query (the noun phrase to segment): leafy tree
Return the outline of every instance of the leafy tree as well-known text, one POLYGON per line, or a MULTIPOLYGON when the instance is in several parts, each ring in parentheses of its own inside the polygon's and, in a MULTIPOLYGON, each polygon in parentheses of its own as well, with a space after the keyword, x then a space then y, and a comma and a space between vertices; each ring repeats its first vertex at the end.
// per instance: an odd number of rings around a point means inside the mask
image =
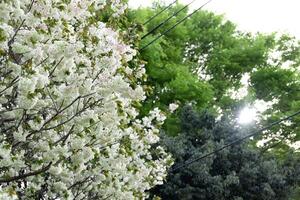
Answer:
MULTIPOLYGON (((295 187, 300 184, 299 157, 296 160, 295 154, 291 154, 284 160, 280 162, 267 153, 263 153, 258 150, 251 147, 246 143, 241 143, 225 149, 211 156, 193 163, 177 170, 169 173, 166 181, 163 185, 155 187, 152 191, 152 195, 160 196, 163 199, 196 199, 200 200, 231 199, 240 200, 244 199, 251 200, 287 200, 291 191, 294 191, 295 187)), ((240 137, 244 133, 224 116, 220 121, 216 121, 214 116, 207 112, 200 113, 195 111, 189 106, 183 108, 181 116, 182 133, 175 137, 171 137, 164 135, 162 142, 171 153, 175 159, 175 163, 174 167, 180 166, 187 160, 207 154, 240 137)))
MULTIPOLYGON (((253 67, 263 65, 266 61, 266 52, 272 44, 272 36, 265 36, 261 35, 256 37, 238 32, 234 24, 224 20, 222 16, 218 16, 206 11, 200 11, 194 15, 188 20, 163 37, 161 39, 144 50, 140 52, 140 57, 147 62, 146 67, 148 78, 147 84, 154 87, 149 99, 144 104, 143 110, 147 111, 153 107, 157 106, 166 111, 169 103, 178 102, 182 104, 193 102, 199 109, 207 107, 217 106, 226 107, 226 99, 231 99, 227 94, 227 90, 233 88, 237 89, 241 86, 240 80, 244 74, 250 71, 253 67)), ((142 23, 151 16, 156 14, 160 9, 160 5, 157 5, 153 8, 147 8, 130 11, 128 15, 129 20, 142 23)), ((182 12, 153 33, 140 42, 140 47, 144 46, 177 21, 187 15, 187 12, 182 12)), ((144 27, 145 31, 139 34, 144 35, 171 15, 176 11, 182 7, 182 5, 177 5, 153 20, 144 27)), ((167 120, 165 128, 170 135, 174 131, 180 132, 180 127, 168 130, 168 127, 175 127, 177 123, 168 123, 170 118, 177 119, 172 121, 178 121, 178 116, 171 115, 167 120)))
MULTIPOLYGON (((223 114, 232 115, 232 119, 243 104, 253 104, 258 100, 277 102, 263 114, 264 118, 256 126, 261 126, 300 109, 299 80, 300 46, 296 39, 287 35, 283 35, 279 37, 275 34, 266 35, 245 33, 238 31, 235 25, 221 16, 207 11, 199 11, 183 23, 144 50, 140 52, 140 58, 146 61, 146 72, 149 78, 147 84, 151 85, 153 89, 149 90, 150 98, 143 103, 143 113, 154 107, 158 107, 166 111, 170 103, 176 102, 180 104, 191 103, 199 109, 207 108, 216 112, 218 107, 223 114), (244 98, 240 99, 233 98, 230 91, 238 91, 242 86, 241 79, 246 76, 250 76, 248 87, 249 94, 244 98)), ((299 117, 291 121, 289 125, 283 124, 277 128, 272 129, 267 136, 274 138, 265 145, 270 147, 277 142, 283 141, 278 147, 288 149, 286 143, 298 141, 300 133, 298 125, 299 117)), ((129 21, 136 22, 141 24, 163 8, 163 4, 156 4, 151 8, 143 8, 130 11, 128 15, 129 21)), ((143 47, 165 30, 187 15, 186 11, 174 17, 169 21, 140 42, 139 47, 143 47)), ((183 6, 178 4, 142 27, 140 35, 144 35, 183 6)), ((168 115, 164 128, 167 134, 175 135, 181 131, 179 116, 180 112, 168 115)))

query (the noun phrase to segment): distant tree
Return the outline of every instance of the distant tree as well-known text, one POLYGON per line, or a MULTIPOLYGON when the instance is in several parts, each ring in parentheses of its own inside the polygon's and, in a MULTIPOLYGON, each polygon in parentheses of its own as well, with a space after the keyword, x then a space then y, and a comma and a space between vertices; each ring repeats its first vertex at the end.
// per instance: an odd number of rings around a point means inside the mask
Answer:
MULTIPOLYGON (((263 153, 258 150, 253 148, 247 143, 241 143, 226 149, 212 156, 196 162, 192 164, 169 173, 166 182, 152 190, 152 195, 160 196, 162 199, 183 200, 193 199, 202 200, 226 200, 230 199, 239 200, 286 200, 290 194, 300 182, 300 161, 295 158, 296 154, 290 154, 286 159, 279 162, 267 153, 263 153)), ((227 119, 224 116, 220 121, 216 121, 214 116, 206 112, 198 113, 188 106, 183 109, 181 116, 182 133, 176 137, 163 136, 162 142, 171 153, 175 159, 175 163, 174 167, 182 165, 185 161, 208 153, 221 147, 225 144, 240 137, 244 134, 227 119)))

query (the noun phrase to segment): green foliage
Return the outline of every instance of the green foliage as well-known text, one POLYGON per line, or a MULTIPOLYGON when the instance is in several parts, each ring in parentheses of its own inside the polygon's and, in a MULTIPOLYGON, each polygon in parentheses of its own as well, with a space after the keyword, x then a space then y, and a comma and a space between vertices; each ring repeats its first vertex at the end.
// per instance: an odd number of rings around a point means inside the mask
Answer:
MULTIPOLYGON (((260 125, 271 122, 300 109, 300 76, 298 67, 300 63, 300 44, 294 37, 283 35, 279 37, 275 34, 266 35, 245 33, 238 31, 233 23, 224 19, 223 15, 216 15, 210 12, 201 10, 173 30, 139 53, 140 59, 147 61, 146 68, 148 80, 145 84, 152 87, 148 100, 144 102, 142 113, 146 113, 155 106, 167 111, 169 103, 178 102, 182 105, 192 103, 199 110, 206 108, 220 108, 224 114, 236 112, 238 105, 251 104, 256 100, 272 101, 279 100, 273 107, 265 112, 266 120, 261 121, 260 125), (241 80, 244 75, 250 75, 249 95, 241 100, 236 100, 227 92, 231 90, 236 91, 242 87, 241 80)), ((128 11, 128 22, 137 23, 141 27, 137 33, 142 36, 180 9, 182 5, 178 4, 160 15, 144 26, 141 25, 165 6, 157 2, 152 8, 145 8, 128 11)), ((277 133, 281 133, 279 138, 272 139, 268 146, 283 139, 282 146, 288 141, 297 141, 300 137, 300 132, 296 124, 300 122, 300 118, 296 118, 289 127, 283 124, 271 130, 269 136, 273 136, 277 133)), ((136 44, 138 48, 142 48, 174 24, 187 15, 187 10, 176 16, 147 37, 136 44)), ((180 108, 166 123, 164 127, 168 135, 175 135, 180 132, 181 127, 178 121, 180 113, 180 108)))
POLYGON ((289 70, 274 67, 271 67, 267 68, 263 68, 256 71, 252 73, 251 78, 251 82, 254 89, 257 97, 258 99, 262 99, 266 101, 271 101, 274 99, 278 99, 282 95, 290 95, 294 88, 295 88, 299 87, 297 81, 296 83, 295 73, 289 70))
MULTIPOLYGON (((223 16, 219 16, 207 11, 199 11, 188 20, 180 25, 144 50, 140 52, 140 57, 147 62, 146 68, 148 76, 148 80, 147 84, 152 86, 154 89, 149 99, 145 104, 145 109, 149 109, 152 107, 159 107, 166 110, 168 104, 176 101, 183 103, 193 102, 199 109, 214 105, 223 106, 224 97, 228 89, 233 88, 237 89, 241 86, 240 80, 245 73, 249 72, 255 67, 263 66, 266 62, 266 53, 269 47, 273 45, 273 36, 267 36, 259 35, 255 37, 248 34, 239 33, 233 23, 224 20, 223 16), (207 78, 199 78, 199 74, 203 75, 207 78)), ((130 11, 128 14, 129 21, 133 21, 141 24, 161 10, 160 4, 156 4, 153 8, 146 8, 130 11)), ((141 41, 139 47, 144 47, 161 33, 168 28, 187 15, 187 10, 174 17, 160 28, 141 41)), ((171 9, 164 12, 146 25, 140 35, 144 35, 166 19, 183 6, 178 4, 171 9)))
MULTIPOLYGON (((247 143, 232 146, 212 156, 194 163, 178 170, 170 173, 165 183, 151 191, 153 195, 159 196, 163 199, 182 200, 186 199, 209 200, 226 200, 230 199, 243 200, 286 200, 294 189, 300 183, 299 156, 296 160, 296 155, 291 153, 284 159, 279 162, 268 154, 261 154, 258 149, 251 148, 247 143)), ((172 154, 175 159, 175 167, 180 166, 187 160, 203 155, 221 147, 225 144, 242 136, 243 132, 234 126, 229 120, 224 117, 219 121, 216 121, 214 116, 206 112, 199 113, 195 111, 190 107, 184 107, 181 118, 181 123, 183 132, 176 137, 163 136, 162 142, 172 154)))
MULTIPOLYGON (((300 57, 300 46, 296 43, 289 37, 284 35, 278 40, 275 48, 274 49, 279 55, 273 58, 274 65, 267 65, 264 67, 254 70, 250 75, 250 79, 251 95, 254 95, 256 99, 258 99, 274 103, 274 105, 263 114, 268 116, 265 121, 261 121, 261 123, 269 123, 300 110, 300 71, 295 69, 295 65, 298 61, 300 57)), ((287 123, 282 123, 281 125, 274 128, 269 133, 269 137, 271 136, 273 139, 265 145, 267 146, 271 146, 279 141, 283 141, 280 145, 276 145, 277 150, 276 154, 280 156, 279 152, 285 153, 287 142, 294 142, 299 141, 300 135, 300 129, 299 127, 300 117, 296 116, 287 123)))

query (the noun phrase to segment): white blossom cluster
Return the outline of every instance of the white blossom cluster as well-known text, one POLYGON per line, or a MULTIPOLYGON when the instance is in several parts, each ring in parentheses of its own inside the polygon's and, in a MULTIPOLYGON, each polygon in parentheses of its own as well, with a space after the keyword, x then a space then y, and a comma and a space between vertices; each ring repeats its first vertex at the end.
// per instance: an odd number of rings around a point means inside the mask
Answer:
POLYGON ((169 105, 169 111, 172 113, 180 106, 176 103, 172 103, 170 104, 169 105))
MULTIPOLYGON (((130 69, 127 64, 135 55, 135 51, 121 41, 117 32, 98 20, 98 13, 107 6, 105 0, 1 0, 0 5, 0 198, 1 199, 143 199, 148 195, 144 192, 157 184, 161 184, 172 161, 162 148, 152 145, 158 142, 158 129, 165 119, 160 110, 154 109, 148 116, 138 119, 138 111, 135 105, 144 100, 145 96, 142 86, 128 76, 138 79, 143 76, 144 69, 130 69)), ((118 15, 122 14, 124 8, 119 0, 111 0, 109 4, 118 15)))

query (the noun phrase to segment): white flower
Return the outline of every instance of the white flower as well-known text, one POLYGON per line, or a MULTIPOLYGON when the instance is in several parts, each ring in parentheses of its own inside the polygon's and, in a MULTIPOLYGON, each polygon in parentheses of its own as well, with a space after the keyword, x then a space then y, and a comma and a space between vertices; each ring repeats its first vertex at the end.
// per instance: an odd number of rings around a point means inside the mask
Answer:
MULTIPOLYGON (((10 188, 2 189, 1 187, 0 192, 0 199, 3 200, 15 200, 19 199, 16 192, 13 188, 9 187, 10 188)), ((1 7, 1 3, 0 5, 1 7)))
POLYGON ((37 79, 36 77, 28 78, 24 78, 22 77, 19 81, 19 87, 18 87, 21 92, 27 95, 28 93, 32 93, 36 90, 35 89, 37 83, 37 79))
POLYGON ((49 170, 49 174, 50 173, 54 175, 59 175, 62 171, 62 169, 60 165, 56 166, 51 166, 49 170))
MULTIPOLYGON (((15 176, 21 171, 28 173, 44 169, 48 169, 47 192, 43 199, 74 199, 77 189, 71 186, 83 181, 81 186, 82 198, 91 192, 104 197, 117 197, 121 199, 142 199, 147 197, 145 192, 165 178, 170 159, 162 149, 158 156, 152 156, 152 144, 158 142, 158 131, 165 117, 157 107, 141 120, 137 119, 138 111, 133 105, 145 99, 145 93, 139 79, 145 78, 145 67, 129 68, 123 63, 133 59, 137 52, 122 41, 118 31, 99 21, 99 14, 106 4, 105 0, 51 0, 35 1, 31 7, 32 0, 15 0, 0 2, 0 29, 5 31, 0 44, 0 48, 4 50, 3 62, 11 72, 8 76, 1 76, 0 90, 4 89, 15 80, 16 82, 1 95, 0 100, 1 117, 8 119, 1 128, 9 131, 1 132, 0 157, 1 177, 15 176), (12 58, 8 47, 9 39, 13 36, 24 19, 23 25, 11 45, 15 58, 12 58)), ((0 198, 9 199, 14 190, 18 191, 24 199, 32 199, 34 194, 39 194, 39 190, 46 185, 44 175, 27 176, 27 187, 20 186, 14 182, 2 186, 0 190, 0 198), (16 189, 11 190, 10 185, 16 189)), ((109 5, 114 12, 113 16, 118 17, 127 7, 119 0, 112 0, 109 5)))
POLYGON ((20 142, 24 141, 22 142, 26 141, 26 135, 22 132, 17 131, 13 133, 15 134, 13 135, 15 140, 18 141, 22 141, 20 142))
POLYGON ((59 192, 66 190, 67 190, 67 186, 62 182, 55 182, 53 185, 55 190, 59 192))
POLYGON ((170 105, 169 103, 169 109, 172 114, 176 109, 177 109, 179 105, 175 103, 171 103, 170 105))

